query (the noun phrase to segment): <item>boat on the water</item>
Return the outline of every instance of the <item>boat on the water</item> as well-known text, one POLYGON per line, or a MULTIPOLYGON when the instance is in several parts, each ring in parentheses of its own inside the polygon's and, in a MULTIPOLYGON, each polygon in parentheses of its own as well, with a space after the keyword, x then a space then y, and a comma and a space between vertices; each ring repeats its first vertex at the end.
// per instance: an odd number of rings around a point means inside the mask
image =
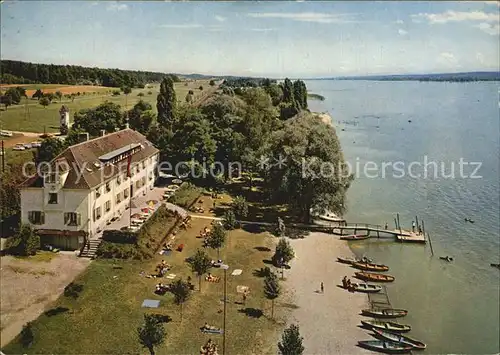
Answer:
POLYGON ((340 239, 343 240, 347 240, 351 241, 358 240, 364 240, 370 238, 370 235, 368 234, 352 234, 354 235, 341 236, 340 239))
POLYGON ((385 265, 381 264, 368 263, 360 262, 354 262, 356 263, 352 263, 352 266, 358 269, 368 271, 376 271, 381 272, 388 271, 389 267, 385 265))
POLYGON ((426 344, 422 342, 403 335, 383 330, 379 329, 372 329, 376 336, 388 341, 394 342, 411 346, 414 349, 419 350, 423 350, 426 348, 426 344))
POLYGON ((356 272, 355 274, 356 278, 367 281, 382 282, 393 282, 395 279, 395 277, 390 275, 384 275, 375 273, 365 272, 356 272))
POLYGON ((367 293, 373 293, 380 292, 382 289, 382 287, 378 285, 374 285, 365 283, 354 283, 353 282, 352 287, 354 290, 354 291, 367 293))
POLYGON ((500 264, 493 263, 489 264, 493 267, 499 268, 500 270, 500 264))
POLYGON ((379 308, 381 309, 363 309, 362 311, 362 315, 368 316, 376 318, 397 318, 406 316, 408 313, 408 311, 403 309, 379 308))
POLYGON ((370 320, 362 320, 361 323, 365 326, 371 329, 379 329, 386 330, 399 333, 408 332, 411 330, 411 326, 388 321, 370 320))
POLYGON ((363 263, 371 263, 372 261, 372 260, 366 257, 361 258, 361 259, 350 257, 337 257, 337 261, 341 263, 347 264, 351 265, 358 262, 363 263))
POLYGON ((358 341, 359 346, 370 350, 382 352, 386 353, 395 354, 410 353, 413 348, 410 346, 405 344, 392 342, 390 341, 371 340, 369 341, 358 341))

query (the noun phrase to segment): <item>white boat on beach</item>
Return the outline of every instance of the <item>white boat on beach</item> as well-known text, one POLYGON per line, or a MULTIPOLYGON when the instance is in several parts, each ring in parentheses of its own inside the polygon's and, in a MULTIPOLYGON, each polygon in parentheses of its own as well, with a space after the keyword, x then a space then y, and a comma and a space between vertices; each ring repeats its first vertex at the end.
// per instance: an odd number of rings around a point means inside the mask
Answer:
POLYGON ((341 223, 345 222, 345 220, 334 213, 332 212, 328 212, 326 213, 321 215, 317 215, 318 218, 327 221, 332 222, 336 222, 341 223))

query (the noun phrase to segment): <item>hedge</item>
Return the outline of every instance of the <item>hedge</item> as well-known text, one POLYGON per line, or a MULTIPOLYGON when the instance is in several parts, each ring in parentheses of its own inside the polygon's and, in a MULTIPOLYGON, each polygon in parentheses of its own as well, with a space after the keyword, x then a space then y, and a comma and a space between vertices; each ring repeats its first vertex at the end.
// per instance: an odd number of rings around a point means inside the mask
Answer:
POLYGON ((105 241, 113 243, 130 244, 137 244, 138 239, 140 235, 136 232, 117 230, 105 230, 103 233, 102 239, 105 241))

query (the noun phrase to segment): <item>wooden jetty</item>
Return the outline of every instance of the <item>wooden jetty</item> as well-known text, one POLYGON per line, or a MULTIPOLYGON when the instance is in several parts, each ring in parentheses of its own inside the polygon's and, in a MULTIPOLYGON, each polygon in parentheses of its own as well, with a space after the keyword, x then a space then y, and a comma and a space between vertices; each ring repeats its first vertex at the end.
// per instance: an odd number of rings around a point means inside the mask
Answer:
POLYGON ((356 224, 348 224, 333 226, 331 232, 334 234, 340 235, 349 234, 356 234, 359 232, 370 232, 371 237, 374 238, 395 237, 397 241, 404 242, 422 243, 426 243, 426 239, 424 235, 410 231, 401 229, 386 229, 380 225, 362 224, 354 223, 356 224))

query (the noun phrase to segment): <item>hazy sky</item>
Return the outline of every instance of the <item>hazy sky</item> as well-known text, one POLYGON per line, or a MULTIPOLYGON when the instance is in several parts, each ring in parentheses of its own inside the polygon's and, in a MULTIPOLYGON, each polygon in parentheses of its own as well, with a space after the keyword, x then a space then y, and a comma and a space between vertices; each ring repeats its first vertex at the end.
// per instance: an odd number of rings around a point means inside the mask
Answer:
POLYGON ((4 0, 1 5, 1 58, 48 63, 149 70, 164 72, 305 77, 381 73, 415 73, 484 70, 499 70, 499 2, 491 1, 433 2, 316 2, 308 1, 286 2, 136 2, 46 1, 42 2, 4 0))

